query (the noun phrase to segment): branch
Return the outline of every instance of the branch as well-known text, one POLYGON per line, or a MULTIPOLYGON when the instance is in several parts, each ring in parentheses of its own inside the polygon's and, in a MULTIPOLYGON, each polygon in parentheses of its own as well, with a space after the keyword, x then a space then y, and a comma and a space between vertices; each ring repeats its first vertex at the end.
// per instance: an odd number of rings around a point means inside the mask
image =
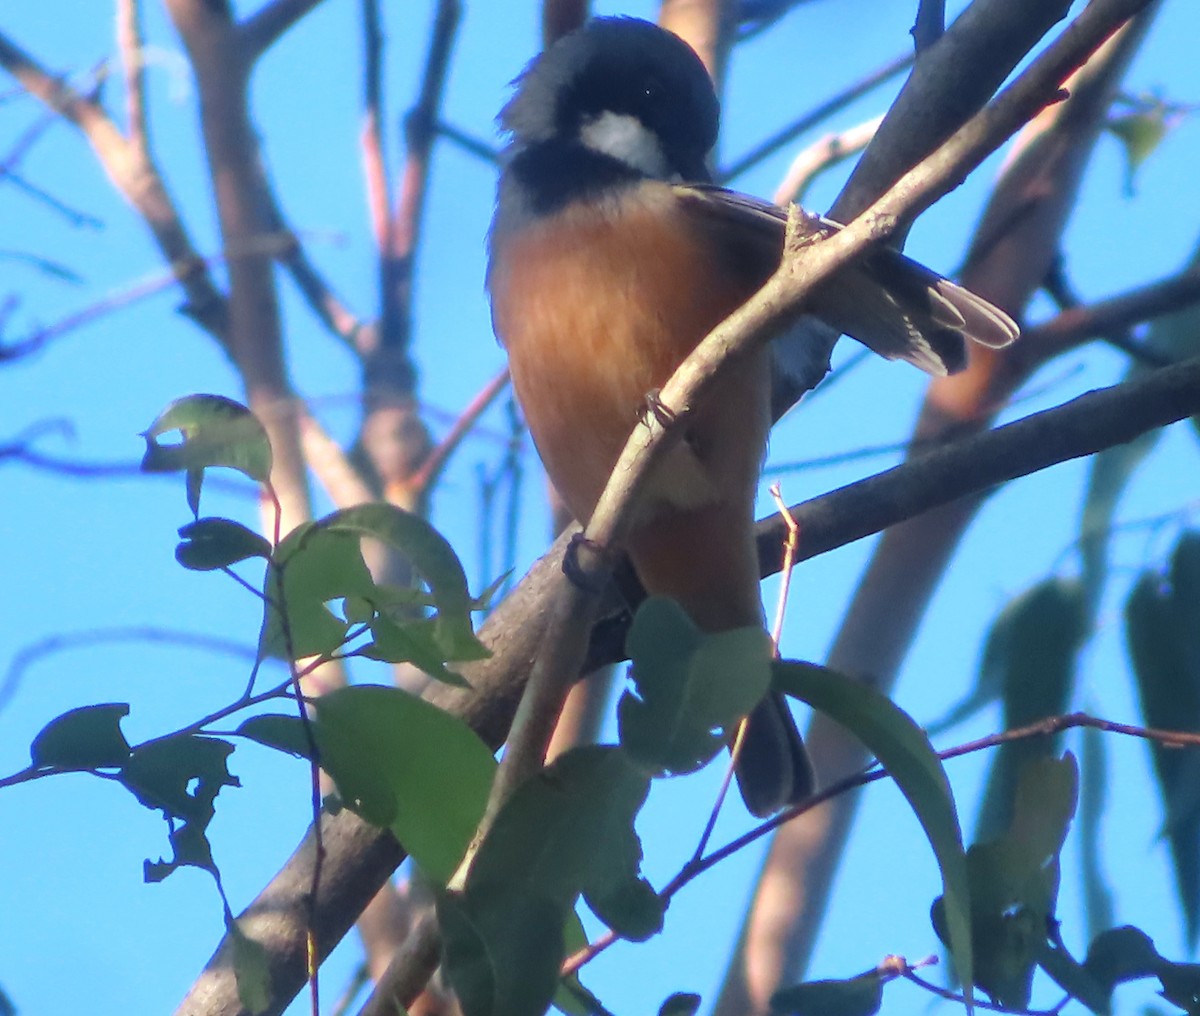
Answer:
POLYGON ((911 33, 917 53, 924 53, 943 36, 945 29, 945 0, 920 0, 916 17, 911 33))
POLYGON ((332 289, 311 261, 300 239, 285 220, 274 190, 268 187, 265 193, 268 209, 267 215, 273 233, 280 241, 276 259, 285 268, 313 313, 329 332, 338 338, 353 352, 359 353, 362 337, 367 328, 332 289))
MULTIPOLYGON (((1047 357, 1057 355, 1090 339, 1106 336, 1142 322, 1183 309, 1200 301, 1200 267, 1192 267, 1170 277, 1091 304, 1068 308, 1049 320, 1026 331, 1024 338, 1030 350, 1037 351, 1037 365, 1047 357)), ((1154 350, 1146 349, 1132 353, 1156 355, 1154 350)), ((1014 354, 1019 356, 1025 349, 1014 349, 1014 354)))
POLYGON ((117 12, 117 40, 124 77, 126 108, 126 127, 129 144, 144 158, 149 158, 149 153, 145 101, 145 66, 138 0, 119 0, 117 12))
POLYGON ((854 218, 898 177, 945 140, 988 101, 998 87, 1069 7, 1069 0, 976 0, 921 57, 904 87, 889 110, 875 140, 853 172, 829 215, 839 222, 854 218))
POLYGON ((821 123, 912 65, 913 59, 912 54, 903 54, 843 90, 811 111, 803 115, 762 142, 716 174, 719 181, 727 184, 775 153, 799 136, 821 123))
POLYGON ((100 106, 48 72, 6 36, 0 33, 0 63, 27 91, 82 131, 112 183, 142 218, 187 298, 182 310, 221 343, 228 353, 228 310, 225 299, 213 283, 203 260, 199 257, 152 159, 125 138, 100 106))
POLYGON ((323 0, 269 0, 262 8, 244 20, 240 27, 241 42, 248 60, 252 62, 256 60, 294 24, 320 4, 323 0))
MULTIPOLYGON (((843 777, 804 801, 783 811, 708 854, 690 859, 657 895, 665 910, 676 894, 698 877, 731 856, 815 809, 859 789, 890 778, 890 774, 872 760, 865 770, 843 777)), ((1052 737, 1070 729, 1089 728, 1136 738, 1175 748, 1200 748, 1200 734, 1188 732, 1141 727, 1112 721, 1082 713, 1047 717, 1030 724, 991 735, 938 752, 937 757, 944 762, 1015 742, 1052 737)), ((619 939, 610 931, 600 936, 565 962, 561 972, 563 976, 574 973, 619 939)), ((1008 1012, 989 1005, 983 1005, 986 1009, 1008 1012)))
POLYGON ((775 204, 785 205, 794 202, 802 205, 805 192, 819 174, 860 152, 868 146, 876 133, 882 120, 880 115, 842 132, 827 134, 801 151, 793 160, 773 197, 775 204))
POLYGON ((467 406, 455 420, 449 432, 429 454, 418 471, 410 479, 410 485, 419 490, 428 490, 433 487, 449 459, 461 443, 472 430, 482 415, 508 386, 509 376, 507 367, 496 374, 473 398, 467 406))
MULTIPOLYGON (((430 157, 435 138, 450 56, 461 14, 459 0, 439 0, 430 39, 418 98, 405 117, 404 129, 407 152, 402 174, 398 203, 389 222, 388 245, 381 250, 382 306, 380 329, 380 347, 403 353, 403 359, 407 361, 412 276, 425 208, 430 157)), ((411 386, 403 383, 399 386, 405 394, 411 386)), ((372 382, 394 379, 368 378, 372 382)), ((392 369, 402 369, 398 363, 392 369)))
POLYGON ((378 0, 361 0, 361 13, 364 44, 364 121, 360 137, 369 217, 377 249, 381 253, 391 245, 389 240, 391 196, 385 149, 381 134, 383 118, 381 78, 383 39, 380 27, 378 0))
MULTIPOLYGON (((922 454, 892 469, 807 501, 793 509, 802 532, 799 560, 812 557, 964 497, 987 494, 1001 484, 1069 460, 1087 456, 1200 413, 1200 357, 1175 366, 1159 369, 1140 379, 1085 394, 1062 405, 922 454)), ((759 525, 759 560, 770 567, 769 575, 777 568, 787 530, 775 515, 759 525)))

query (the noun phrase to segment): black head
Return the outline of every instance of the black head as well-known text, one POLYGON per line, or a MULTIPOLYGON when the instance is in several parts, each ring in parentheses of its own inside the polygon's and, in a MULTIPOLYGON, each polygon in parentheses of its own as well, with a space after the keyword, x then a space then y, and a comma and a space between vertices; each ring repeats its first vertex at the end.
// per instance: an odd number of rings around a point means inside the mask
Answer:
POLYGON ((706 180, 705 159, 716 141, 720 107, 705 67, 692 49, 678 37, 646 21, 630 18, 598 18, 559 40, 531 62, 516 82, 516 94, 499 115, 500 127, 511 133, 514 147, 518 151, 547 142, 580 145, 592 152, 618 161, 641 175, 688 180, 706 180))

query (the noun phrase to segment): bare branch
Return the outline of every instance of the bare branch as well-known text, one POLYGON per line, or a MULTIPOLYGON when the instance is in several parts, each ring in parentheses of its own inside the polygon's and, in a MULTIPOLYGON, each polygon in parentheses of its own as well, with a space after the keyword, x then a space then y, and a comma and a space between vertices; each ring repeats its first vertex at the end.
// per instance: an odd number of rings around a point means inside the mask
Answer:
POLYGON ((145 102, 145 66, 138 0, 119 0, 117 11, 117 40, 124 76, 126 111, 126 130, 130 145, 145 158, 149 157, 145 102))
POLYGON ((130 642, 160 644, 213 652, 253 662, 257 656, 256 647, 208 634, 149 626, 129 626, 56 634, 24 646, 14 654, 0 682, 0 710, 4 707, 15 693, 25 672, 38 661, 48 656, 71 649, 92 648, 99 645, 130 642))
POLYGON ((911 32, 917 53, 923 53, 941 38, 945 31, 945 0, 920 0, 915 21, 911 32))
POLYGON ((873 138, 882 120, 882 115, 839 133, 830 133, 808 146, 795 157, 773 197, 776 204, 785 205, 792 202, 803 204, 805 192, 819 174, 864 150, 873 138))
POLYGON ((228 309, 223 295, 216 289, 202 259, 198 255, 153 162, 130 144, 100 106, 42 68, 35 60, 4 35, 0 33, 0 63, 27 91, 77 127, 87 138, 112 183, 141 216, 187 297, 183 311, 227 347, 228 309))
POLYGON ((439 121, 437 128, 439 134, 463 150, 481 160, 493 166, 498 165, 500 157, 499 149, 492 145, 444 121, 439 121))
POLYGON ((303 413, 300 417, 301 438, 306 460, 333 503, 339 508, 345 508, 374 501, 375 495, 348 459, 339 444, 331 438, 309 413, 303 413))
POLYGON ((43 188, 27 180, 22 176, 10 170, 2 174, 3 178, 22 192, 40 202, 68 220, 73 226, 95 229, 103 228, 103 222, 98 218, 73 207, 51 194, 43 188))
POLYGON ((451 456, 457 448, 474 427, 479 418, 508 386, 509 375, 506 367, 496 375, 477 393, 455 421, 450 431, 430 453, 420 468, 410 481, 413 487, 428 489, 432 487, 451 456))
MULTIPOLYGON (((407 351, 412 277, 426 200, 429 165, 451 52, 461 13, 459 0, 439 0, 426 58, 420 91, 404 122, 406 153, 397 205, 391 217, 387 246, 382 252, 382 306, 379 343, 384 350, 407 351)), ((368 382, 373 385, 385 379, 372 376, 368 382)), ((400 389, 407 393, 410 386, 403 382, 400 389)), ((396 378, 388 378, 386 383, 395 383, 396 378)))
POLYGON ((298 236, 286 222, 274 191, 268 187, 264 194, 272 231, 279 241, 276 259, 286 270, 313 313, 329 332, 341 340, 350 351, 359 353, 362 342, 362 337, 369 327, 357 317, 334 291, 309 258, 306 250, 298 236))
POLYGON ((913 62, 912 54, 902 54, 850 86, 768 138, 716 174, 719 181, 727 184, 775 153, 795 139, 911 66, 913 62))
POLYGON ((427 912, 397 953, 360 1012, 358 1016, 393 1016, 398 1012, 407 1012, 412 1009, 413 1003, 425 988, 441 960, 441 940, 434 912, 427 912))
POLYGON ((929 51, 925 51, 886 117, 876 137, 829 213, 837 222, 853 219, 905 171, 946 139, 985 104, 997 88, 1054 23, 1066 15, 1069 0, 975 0, 929 51))
POLYGON ((390 247, 390 215, 391 199, 385 147, 382 138, 383 109, 382 104, 381 74, 383 39, 380 27, 378 0, 361 0, 361 13, 364 42, 364 121, 360 139, 363 160, 369 216, 377 249, 381 254, 390 247))
POLYGON ((323 0, 270 0, 242 23, 240 31, 241 39, 247 58, 251 61, 256 60, 294 24, 320 4, 323 0))

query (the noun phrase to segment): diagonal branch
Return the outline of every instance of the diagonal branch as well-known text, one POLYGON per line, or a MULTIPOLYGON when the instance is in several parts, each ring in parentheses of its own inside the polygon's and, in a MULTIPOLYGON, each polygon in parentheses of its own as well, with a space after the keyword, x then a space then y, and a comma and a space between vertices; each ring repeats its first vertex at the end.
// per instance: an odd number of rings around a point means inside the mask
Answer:
POLYGON ((240 27, 241 42, 247 59, 252 62, 256 60, 290 28, 323 1, 321 0, 269 0, 264 6, 244 20, 240 27))
MULTIPOLYGON (((991 489, 1004 481, 1127 440, 1139 433, 1200 412, 1200 363, 1198 359, 1081 397, 1065 405, 946 447, 871 478, 795 506, 791 510, 803 534, 798 556, 804 559, 847 544, 949 500, 991 489), (928 483, 936 488, 932 496, 921 491, 928 483)), ((491 615, 478 634, 494 655, 488 660, 462 668, 471 690, 432 685, 425 697, 463 719, 494 749, 503 742, 533 656, 546 636, 546 613, 563 592, 562 560, 570 537, 564 534, 491 615)), ((330 949, 350 928, 356 915, 405 856, 388 832, 371 828, 349 812, 323 817, 327 854, 315 928, 322 951, 330 949)), ((243 916, 248 933, 259 939, 258 925, 265 926, 274 997, 268 1013, 280 1013, 304 983, 304 935, 308 911, 304 900, 311 884, 312 848, 305 842, 243 916)), ((178 1012, 194 1016, 237 1012, 237 990, 225 942, 215 955, 178 1012)), ((623 630, 603 623, 593 634, 587 668, 623 659, 623 630)), ((780 540, 776 516, 759 533, 765 572, 778 566, 780 540)))
POLYGON ((100 106, 45 70, 36 60, 0 32, 0 63, 25 89, 82 131, 114 186, 143 218, 162 254, 185 293, 186 301, 182 310, 221 343, 228 353, 228 310, 225 298, 214 284, 202 258, 197 253, 152 158, 124 136, 100 106))

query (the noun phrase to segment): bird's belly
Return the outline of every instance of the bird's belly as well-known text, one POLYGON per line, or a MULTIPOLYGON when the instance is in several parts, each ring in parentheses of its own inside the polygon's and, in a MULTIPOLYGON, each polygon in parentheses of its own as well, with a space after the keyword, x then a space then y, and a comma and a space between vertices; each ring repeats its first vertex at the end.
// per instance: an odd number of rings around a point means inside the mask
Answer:
MULTIPOLYGON (((750 295, 744 284, 728 280, 699 238, 664 218, 653 200, 628 202, 601 215, 594 209, 570 210, 501 240, 489 281, 496 332, 508 351, 514 387, 547 472, 576 518, 586 522, 651 392, 662 386, 702 338, 750 295)), ((693 509, 718 501, 752 499, 768 425, 768 371, 766 354, 759 352, 724 376, 689 424, 687 435, 658 468, 643 499, 644 514, 660 514, 664 508, 693 509)))

